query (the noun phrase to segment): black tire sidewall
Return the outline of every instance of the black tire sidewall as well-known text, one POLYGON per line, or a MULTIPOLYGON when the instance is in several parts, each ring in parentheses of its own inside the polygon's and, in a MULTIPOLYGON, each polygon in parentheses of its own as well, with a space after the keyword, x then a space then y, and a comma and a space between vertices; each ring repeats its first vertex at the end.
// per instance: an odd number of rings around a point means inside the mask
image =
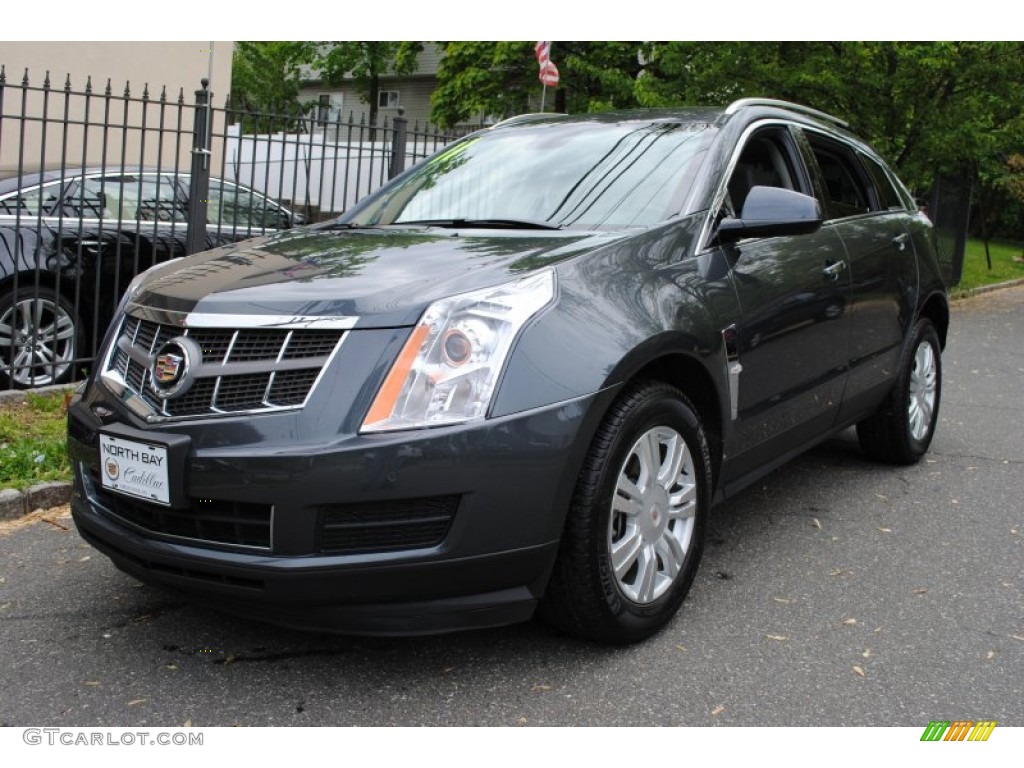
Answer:
POLYGON ((923 456, 928 450, 936 429, 941 401, 942 380, 941 347, 936 330, 930 320, 921 319, 916 326, 912 341, 907 350, 906 357, 902 366, 899 390, 899 400, 892 405, 893 409, 898 409, 902 441, 900 448, 906 452, 907 458, 916 460, 923 456), (927 432, 922 440, 917 440, 912 436, 909 413, 910 383, 916 354, 922 343, 926 343, 931 346, 936 368, 935 402, 927 432))
POLYGON ((647 636, 670 620, 685 598, 695 576, 701 556, 707 515, 710 504, 710 464, 708 448, 700 423, 688 402, 673 387, 652 387, 642 402, 627 415, 612 442, 599 481, 599 489, 592 512, 597 516, 592 545, 593 560, 609 611, 628 638, 647 636), (693 458, 697 495, 693 535, 680 572, 667 592, 648 604, 636 604, 622 592, 613 572, 608 544, 608 535, 612 514, 612 502, 618 478, 629 452, 639 437, 647 431, 660 426, 672 428, 682 436, 693 458))

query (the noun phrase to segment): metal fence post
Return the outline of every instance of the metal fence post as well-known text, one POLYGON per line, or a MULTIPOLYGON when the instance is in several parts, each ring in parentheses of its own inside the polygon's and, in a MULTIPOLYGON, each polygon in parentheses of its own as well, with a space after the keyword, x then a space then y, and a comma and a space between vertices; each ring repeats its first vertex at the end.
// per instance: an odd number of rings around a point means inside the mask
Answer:
POLYGON ((185 249, 187 256, 206 249, 206 235, 210 172, 210 140, 209 79, 201 78, 202 89, 195 91, 196 101, 194 118, 193 143, 187 217, 187 229, 185 249))
POLYGON ((407 125, 408 121, 404 116, 404 109, 398 108, 398 115, 393 119, 392 147, 388 178, 392 179, 404 170, 406 157, 407 125))

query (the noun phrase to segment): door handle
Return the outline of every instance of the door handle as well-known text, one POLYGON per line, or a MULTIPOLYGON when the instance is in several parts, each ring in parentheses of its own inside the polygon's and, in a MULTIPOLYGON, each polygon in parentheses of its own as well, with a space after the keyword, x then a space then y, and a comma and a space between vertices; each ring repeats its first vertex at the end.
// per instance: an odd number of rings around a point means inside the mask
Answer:
POLYGON ((826 278, 830 278, 834 281, 838 280, 840 274, 846 267, 845 261, 840 260, 830 264, 823 268, 823 274, 826 278))
POLYGON ((901 233, 893 238, 891 242, 896 249, 901 252, 906 249, 909 239, 909 235, 906 233, 901 233))

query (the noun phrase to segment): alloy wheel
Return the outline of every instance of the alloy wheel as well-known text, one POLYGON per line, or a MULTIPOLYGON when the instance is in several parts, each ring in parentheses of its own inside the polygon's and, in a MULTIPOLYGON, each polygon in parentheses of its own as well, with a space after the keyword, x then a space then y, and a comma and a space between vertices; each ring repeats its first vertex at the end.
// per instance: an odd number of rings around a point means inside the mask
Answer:
POLYGON ((75 356, 76 327, 73 317, 54 300, 40 296, 16 301, 0 317, 0 365, 11 368, 10 379, 14 384, 24 387, 43 386, 56 383, 67 373, 75 356))
POLYGON ((645 431, 631 448, 619 473, 612 502, 608 539, 611 564, 617 584, 627 598, 637 604, 648 604, 658 599, 667 591, 680 573, 693 535, 697 502, 697 487, 692 454, 683 437, 671 427, 659 426, 645 431))

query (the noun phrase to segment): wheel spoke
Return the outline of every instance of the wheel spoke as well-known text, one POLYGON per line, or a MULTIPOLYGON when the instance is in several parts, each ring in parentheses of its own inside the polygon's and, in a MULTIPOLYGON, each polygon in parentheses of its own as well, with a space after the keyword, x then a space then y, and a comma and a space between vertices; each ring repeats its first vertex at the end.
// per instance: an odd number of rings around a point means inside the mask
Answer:
POLYGON ((636 593, 638 601, 646 603, 653 600, 657 574, 657 559, 652 545, 646 545, 642 549, 637 561, 638 568, 636 582, 636 593))
POLYGON ((685 553, 680 543, 670 531, 666 531, 665 535, 658 541, 655 548, 661 559, 665 567, 665 574, 669 579, 674 579, 681 569, 685 557, 685 553))
POLYGON ((613 509, 629 516, 635 516, 642 511, 643 494, 640 490, 625 474, 621 474, 618 479, 613 504, 613 509))
POLYGON ((642 490, 646 491, 650 483, 657 478, 660 461, 660 444, 656 431, 652 430, 640 440, 638 445, 639 451, 637 455, 640 463, 640 475, 638 479, 638 485, 642 490))
POLYGON ((617 578, 621 580, 630 569, 637 558, 643 547, 643 540, 639 532, 635 528, 627 532, 626 536, 612 544, 611 553, 612 566, 617 578))
POLYGON ((23 302, 18 305, 18 313, 20 317, 20 331, 25 334, 30 333, 33 327, 31 312, 31 302, 23 302))
POLYGON ((40 343, 35 349, 36 357, 42 362, 55 362, 55 355, 52 349, 50 349, 47 345, 40 343))
POLYGON ((919 418, 918 431, 915 432, 915 437, 919 439, 923 438, 931 422, 932 414, 932 407, 927 398, 922 398, 918 408, 919 418))
POLYGON ((33 364, 32 357, 30 350, 25 347, 20 347, 12 362, 12 367, 25 366, 29 366, 33 364))
POLYGON ((669 500, 670 507, 668 513, 671 518, 692 517, 694 513, 696 496, 696 486, 692 484, 685 486, 675 493, 670 495, 669 500))
POLYGON ((680 436, 673 436, 669 442, 666 459, 660 467, 658 478, 659 484, 667 490, 671 490, 680 474, 686 455, 686 443, 680 436))
POLYGON ((49 340, 62 341, 72 338, 74 335, 74 324, 70 317, 62 313, 57 316, 57 321, 37 331, 39 337, 49 340))

